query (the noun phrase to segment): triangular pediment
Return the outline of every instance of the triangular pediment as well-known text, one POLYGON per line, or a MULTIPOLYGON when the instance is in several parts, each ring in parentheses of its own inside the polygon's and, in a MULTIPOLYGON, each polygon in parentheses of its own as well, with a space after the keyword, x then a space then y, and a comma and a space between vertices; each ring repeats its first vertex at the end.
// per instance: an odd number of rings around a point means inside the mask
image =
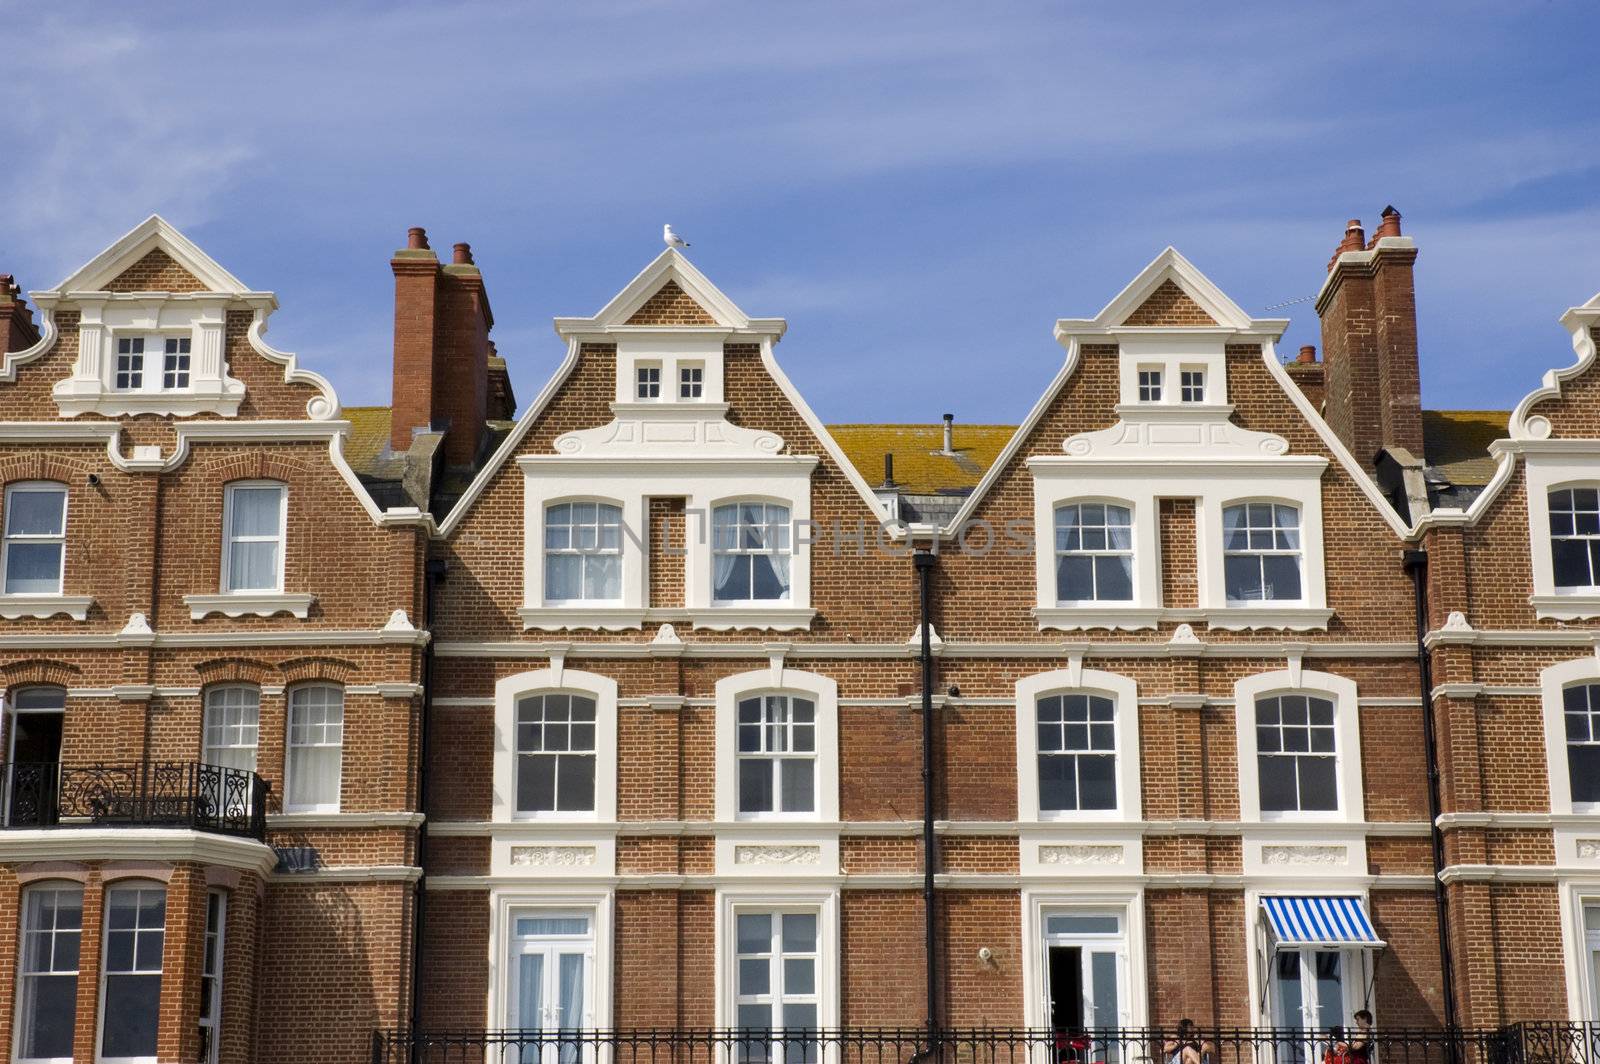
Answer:
POLYGON ((56 292, 83 291, 198 291, 245 293, 251 290, 159 215, 152 215, 97 255, 55 287, 56 292))
POLYGON ((1219 324, 1175 281, 1168 277, 1120 324, 1125 326, 1146 327, 1209 327, 1219 324))
POLYGON ((1126 328, 1165 328, 1179 330, 1217 327, 1246 330, 1263 325, 1277 326, 1277 321, 1255 321, 1191 263, 1172 247, 1167 247, 1092 319, 1065 319, 1058 324, 1058 332, 1108 331, 1126 328))
POLYGON ((782 319, 751 318, 676 249, 667 248, 591 318, 556 318, 556 330, 564 335, 604 332, 614 329, 671 328, 700 329, 718 328, 738 332, 781 335, 786 327, 782 319))

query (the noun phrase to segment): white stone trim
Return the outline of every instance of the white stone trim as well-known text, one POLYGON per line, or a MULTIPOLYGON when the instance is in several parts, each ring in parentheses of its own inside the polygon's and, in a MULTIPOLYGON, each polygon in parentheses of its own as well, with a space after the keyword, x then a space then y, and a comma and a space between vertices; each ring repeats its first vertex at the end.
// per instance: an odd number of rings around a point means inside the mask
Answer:
POLYGON ((617 801, 617 682, 610 677, 574 669, 566 669, 553 659, 552 667, 526 671, 501 678, 495 685, 495 720, 492 815, 495 822, 522 825, 531 823, 585 825, 615 821, 617 801), (541 692, 575 692, 594 698, 596 706, 595 810, 587 814, 541 814, 535 818, 515 812, 516 751, 516 702, 521 696, 541 692))
POLYGON ((826 675, 785 667, 780 664, 776 669, 770 667, 726 676, 716 682, 714 815, 718 822, 761 824, 764 828, 787 824, 816 828, 839 821, 838 697, 836 681, 826 675), (804 695, 814 701, 816 729, 816 812, 806 817, 763 815, 743 816, 738 813, 737 748, 737 703, 740 698, 763 693, 787 693, 804 695))
POLYGON ((89 610, 95 603, 93 596, 72 596, 57 594, 0 594, 0 618, 15 620, 27 618, 36 619, 46 619, 63 614, 76 621, 85 621, 89 610))
POLYGON ((0 863, 11 864, 32 861, 154 860, 166 862, 189 861, 228 866, 264 875, 277 865, 277 855, 270 847, 254 840, 183 829, 128 827, 75 827, 48 829, 16 829, 0 832, 0 863))
MULTIPOLYGON (((1118 996, 1123 1004, 1119 1027, 1144 1027, 1148 1021, 1148 977, 1144 922, 1143 890, 1138 885, 1120 888, 1099 884, 1074 889, 1058 883, 1048 887, 1023 888, 1020 899, 1021 959, 1024 1027, 1037 1030, 1051 1026, 1045 1000, 1049 985, 1045 941, 1045 918, 1049 910, 1079 909, 1089 911, 1118 913, 1123 929, 1122 947, 1118 950, 1122 983, 1118 996)), ((953 958, 953 963, 962 963, 963 958, 953 958)), ((1003 941, 997 929, 996 941, 1003 941)))
POLYGON ((1143 814, 1140 768, 1139 706, 1136 680, 1119 674, 1082 668, 1081 658, 1067 668, 1023 676, 1015 683, 1015 723, 1018 781, 1018 822, 1024 824, 1053 824, 1092 821, 1141 821, 1143 814), (1040 698, 1057 693, 1084 693, 1108 696, 1114 705, 1117 809, 1065 812, 1042 815, 1039 808, 1037 703, 1040 698))
MULTIPOLYGON (((1203 642, 1195 641, 1074 641, 1073 645, 1089 657, 1158 659, 1171 657, 1252 658, 1285 656, 1291 648, 1307 657, 1415 659, 1416 642, 1325 642, 1272 641, 1203 642)), ((749 659, 766 656, 766 642, 707 642, 662 644, 659 638, 656 642, 498 641, 454 641, 437 644, 436 655, 447 657, 543 658, 557 645, 575 656, 615 659, 647 658, 665 655, 692 658, 749 659)), ((986 660, 1016 658, 1060 661, 1063 656, 1063 643, 949 642, 934 645, 936 657, 986 660)), ((795 643, 789 655, 814 660, 915 659, 919 652, 915 644, 795 643)), ((1594 641, 1588 632, 1578 641, 1564 633, 1531 633, 1561 637, 1558 645, 1586 645, 1594 641)), ((0 635, 0 647, 16 645, 0 635)), ((648 611, 645 619, 658 618, 660 611, 648 611)), ((1171 619, 1174 611, 1164 611, 1163 617, 1171 619)))
POLYGON ((488 976, 485 1027, 492 1030, 505 1028, 509 972, 507 952, 511 939, 513 909, 535 908, 592 912, 590 968, 591 984, 587 989, 586 1000, 590 1005, 582 1026, 587 1029, 609 1030, 612 1026, 613 960, 616 951, 613 932, 614 908, 613 892, 608 889, 581 889, 569 884, 546 888, 531 884, 494 888, 489 895, 492 923, 489 936, 488 976))
POLYGON ((398 811, 379 811, 375 812, 299 813, 266 813, 266 825, 271 830, 291 831, 312 828, 396 828, 405 829, 418 827, 425 821, 425 815, 420 812, 398 811))
POLYGON ((183 595, 183 602, 190 610, 191 620, 198 621, 214 613, 233 618, 248 616, 270 617, 280 613, 288 613, 298 619, 306 619, 316 596, 307 593, 253 592, 183 595))
MULTIPOLYGON (((1240 818, 1244 824, 1273 823, 1302 825, 1308 835, 1317 836, 1335 825, 1351 829, 1365 820, 1362 783, 1358 688, 1355 682, 1340 676, 1312 670, 1300 670, 1297 677, 1292 669, 1245 676, 1235 683, 1234 691, 1240 818), (1276 693, 1297 693, 1324 696, 1333 700, 1336 735, 1336 776, 1339 798, 1339 810, 1330 813, 1278 814, 1264 818, 1260 808, 1254 716, 1255 699, 1276 693)), ((1359 867, 1365 873, 1364 852, 1359 867)))
POLYGON ((1544 745, 1547 768, 1545 775, 1548 782, 1550 811, 1552 815, 1592 815, 1600 813, 1600 808, 1577 808, 1572 801, 1564 715, 1564 691, 1566 687, 1584 681, 1600 683, 1600 657, 1590 655, 1582 658, 1550 665, 1539 673, 1544 745))
POLYGON ((1529 600, 1539 619, 1576 620, 1600 617, 1600 588, 1559 589, 1555 583, 1548 496, 1550 492, 1566 487, 1600 487, 1600 441, 1552 441, 1566 445, 1559 448, 1532 446, 1522 448, 1533 590, 1529 600))
POLYGON ((735 1013, 733 1006, 736 964, 735 917, 740 909, 814 908, 818 915, 818 940, 817 989, 819 1026, 825 1030, 839 1027, 841 984, 841 951, 838 889, 759 887, 724 887, 717 890, 714 937, 715 948, 714 981, 715 994, 714 1025, 718 1030, 732 1026, 735 1013))
POLYGON ((1559 891, 1559 906, 1564 970, 1572 975, 1566 980, 1568 1015, 1577 1020, 1600 1022, 1600 986, 1595 985, 1594 966, 1588 954, 1587 934, 1584 923, 1584 909, 1589 906, 1600 906, 1600 873, 1562 881, 1559 891))

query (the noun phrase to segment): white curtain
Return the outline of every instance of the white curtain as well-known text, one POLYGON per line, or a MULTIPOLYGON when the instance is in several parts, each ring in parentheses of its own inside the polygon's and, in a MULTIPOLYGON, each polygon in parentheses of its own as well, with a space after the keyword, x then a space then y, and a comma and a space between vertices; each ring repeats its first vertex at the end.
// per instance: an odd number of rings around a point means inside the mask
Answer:
POLYGON ((294 689, 290 695, 289 754, 286 807, 291 810, 338 810, 340 796, 343 711, 342 690, 327 686, 313 686, 294 689))

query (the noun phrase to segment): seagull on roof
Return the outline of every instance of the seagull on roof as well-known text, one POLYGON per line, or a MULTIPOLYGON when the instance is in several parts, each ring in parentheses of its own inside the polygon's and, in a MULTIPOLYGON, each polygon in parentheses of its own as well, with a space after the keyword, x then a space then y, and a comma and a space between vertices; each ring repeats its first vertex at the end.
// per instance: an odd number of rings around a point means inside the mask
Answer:
POLYGON ((690 246, 688 242, 684 240, 675 232, 670 224, 665 224, 663 228, 663 240, 666 246, 670 248, 684 248, 690 246))

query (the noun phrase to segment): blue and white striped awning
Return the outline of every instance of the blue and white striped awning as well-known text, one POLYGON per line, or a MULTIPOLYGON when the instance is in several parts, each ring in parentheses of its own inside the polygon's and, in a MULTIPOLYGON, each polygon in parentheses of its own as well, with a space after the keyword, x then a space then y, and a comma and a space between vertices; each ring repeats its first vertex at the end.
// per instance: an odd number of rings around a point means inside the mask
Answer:
POLYGON ((1346 948, 1350 947, 1381 948, 1386 945, 1376 934, 1360 898, 1348 896, 1263 896, 1262 905, 1275 940, 1276 949, 1295 949, 1311 947, 1346 948))

